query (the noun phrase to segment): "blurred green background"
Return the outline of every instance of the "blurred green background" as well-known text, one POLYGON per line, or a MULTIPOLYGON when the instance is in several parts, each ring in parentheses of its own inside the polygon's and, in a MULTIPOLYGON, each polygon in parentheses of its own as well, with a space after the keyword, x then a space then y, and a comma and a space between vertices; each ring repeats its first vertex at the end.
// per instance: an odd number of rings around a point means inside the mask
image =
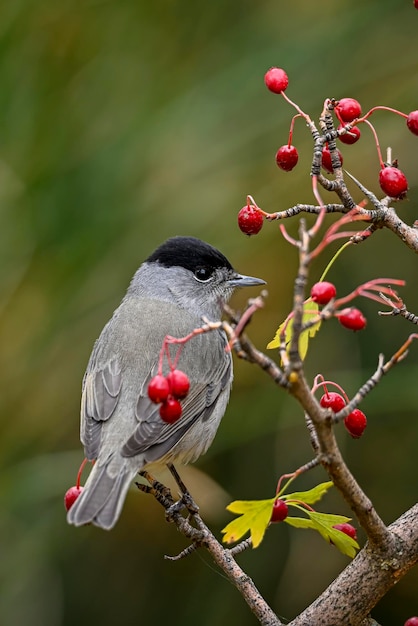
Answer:
MULTIPOLYGON (((76 529, 66 525, 62 497, 74 480, 83 454, 78 439, 80 383, 93 343, 122 296, 137 265, 166 237, 178 234, 196 235, 219 247, 239 270, 267 279, 270 299, 251 325, 251 336, 263 349, 290 308, 296 252, 281 238, 277 224, 267 224, 257 237, 245 238, 236 227, 236 216, 249 192, 265 210, 272 211, 312 200, 309 175, 312 142, 301 120, 297 120, 294 141, 300 152, 300 165, 289 175, 276 169, 274 153, 285 142, 293 110, 263 87, 263 74, 272 64, 286 68, 290 78, 289 96, 316 119, 326 97, 356 96, 365 110, 379 103, 408 111, 417 108, 418 62, 417 42, 418 14, 411 1, 320 0, 316 2, 259 0, 198 2, 125 0, 3 0, 0 9, 0 368, 1 374, 0 417, 0 622, 8 626, 138 625, 145 624, 249 626, 257 623, 238 594, 202 551, 178 563, 163 561, 163 555, 178 552, 187 544, 150 498, 132 489, 117 527, 110 534, 91 527, 76 529)), ((223 509, 230 499, 271 497, 279 474, 293 470, 311 457, 299 406, 257 369, 237 361, 235 386, 228 411, 210 453, 182 473, 216 534, 232 517, 223 509)), ((341 444, 354 472, 388 523, 417 501, 417 456, 418 346, 412 346, 410 354, 363 403, 370 423, 363 439, 354 442, 340 429, 341 444)), ((270 529, 262 546, 238 559, 273 608, 285 620, 291 619, 321 592, 348 560, 314 534, 278 525, 270 529)), ((313 343, 306 365, 311 378, 318 372, 341 383, 350 395, 373 373, 380 350, 390 357, 413 329, 402 319, 377 317, 379 306, 368 301, 359 303, 369 320, 367 329, 356 336, 330 321, 313 343)), ((403 277, 409 282, 402 292, 410 309, 418 311, 416 259, 393 235, 379 231, 369 242, 345 252, 330 274, 341 294, 374 277, 403 277)), ((398 209, 409 224, 417 217, 417 138, 407 132, 403 119, 382 112, 373 117, 383 148, 390 144, 410 182, 409 198, 398 209)), ((413 571, 383 600, 373 614, 385 626, 396 626, 418 611, 418 571, 413 571)), ((370 132, 365 127, 360 143, 343 148, 346 168, 377 193, 378 161, 370 132)), ((322 502, 323 511, 349 513, 337 493, 322 502)), ((329 248, 313 267, 312 282, 318 277, 334 251, 329 248)), ((325 479, 322 470, 299 481, 300 489, 325 479)), ((243 307, 246 295, 238 293, 233 303, 243 307)), ((297 219, 288 229, 296 232, 297 219)))

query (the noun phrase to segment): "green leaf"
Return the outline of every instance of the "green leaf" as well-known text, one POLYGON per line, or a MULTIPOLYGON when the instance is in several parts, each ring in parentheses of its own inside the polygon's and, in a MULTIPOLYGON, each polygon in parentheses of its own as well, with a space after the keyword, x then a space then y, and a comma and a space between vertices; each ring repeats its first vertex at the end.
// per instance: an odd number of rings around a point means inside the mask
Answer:
MULTIPOLYGON (((281 341, 280 337, 285 327, 285 341, 287 346, 291 339, 293 328, 293 317, 289 318, 288 318, 281 324, 276 332, 274 339, 267 344, 267 349, 279 348, 281 341)), ((299 351, 301 359, 304 360, 308 350, 309 339, 315 336, 321 325, 320 321, 307 330, 301 333, 299 340, 299 351)), ((305 302, 303 306, 304 311, 303 316, 303 323, 305 323, 316 317, 319 309, 318 305, 309 298, 305 302)))
POLYGON ((284 521, 290 525, 299 528, 309 528, 315 530, 320 533, 325 540, 331 543, 344 554, 352 558, 356 555, 356 552, 360 547, 356 541, 341 531, 334 528, 333 525, 350 521, 350 518, 343 516, 316 512, 307 510, 306 512, 309 518, 301 518, 288 516, 284 521))
POLYGON ((296 492, 288 494, 283 496, 286 501, 293 500, 297 500, 305 503, 310 505, 314 504, 320 500, 323 496, 333 485, 333 481, 329 481, 320 484, 313 488, 307 491, 296 492))
POLYGON ((358 550, 360 546, 355 540, 344 533, 332 527, 336 524, 348 522, 352 519, 345 516, 306 511, 314 525, 317 531, 328 541, 333 544, 344 554, 352 558, 356 555, 356 550, 358 550))
POLYGON ((314 524, 310 519, 306 518, 301 518, 288 516, 284 521, 288 524, 297 528, 308 528, 315 529, 315 525, 314 524))
POLYGON ((237 541, 250 531, 253 547, 256 548, 261 542, 265 532, 270 522, 273 505, 276 499, 276 497, 267 500, 245 501, 234 501, 226 507, 230 512, 240 514, 240 517, 233 520, 221 531, 224 535, 223 541, 227 543, 232 543, 237 541))

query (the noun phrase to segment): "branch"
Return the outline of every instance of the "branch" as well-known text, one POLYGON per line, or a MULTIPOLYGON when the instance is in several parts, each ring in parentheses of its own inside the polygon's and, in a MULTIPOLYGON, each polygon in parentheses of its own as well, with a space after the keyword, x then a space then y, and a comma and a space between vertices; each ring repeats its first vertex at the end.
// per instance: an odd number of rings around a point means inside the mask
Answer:
POLYGON ((175 502, 169 489, 157 481, 148 472, 140 472, 148 482, 150 486, 137 483, 138 488, 154 496, 165 509, 167 520, 175 524, 181 533, 185 535, 192 543, 176 557, 167 557, 171 560, 177 560, 189 555, 198 547, 205 547, 211 555, 215 562, 239 591, 256 617, 261 626, 282 626, 282 622, 277 617, 259 592, 251 578, 244 572, 234 559, 233 551, 223 547, 203 521, 198 512, 198 508, 172 465, 168 465, 182 492, 181 499, 175 502), (185 507, 190 515, 186 518, 181 514, 185 507))
POLYGON ((393 540, 384 546, 384 551, 376 552, 367 544, 356 557, 331 584, 322 595, 318 598, 305 610, 291 622, 289 626, 311 626, 316 623, 325 626, 334 626, 338 624, 363 624, 363 620, 377 603, 406 573, 413 566, 418 563, 418 503, 387 528, 393 540))
POLYGON ((367 534, 370 544, 375 550, 380 551, 382 545, 390 543, 391 539, 389 531, 375 510, 372 503, 361 488, 348 468, 343 458, 336 441, 332 424, 333 420, 328 411, 322 408, 311 392, 302 372, 300 372, 298 378, 292 386, 291 392, 299 401, 311 419, 316 431, 319 448, 319 460, 327 472, 334 484, 341 493, 367 534))
MULTIPOLYGON (((281 220, 293 217, 302 213, 306 213, 318 215, 324 208, 318 205, 302 204, 298 204, 285 210, 272 213, 265 214, 266 219, 269 221, 281 220)), ((326 213, 346 213, 347 209, 341 204, 335 204, 331 203, 325 205, 326 213)))
MULTIPOLYGON (((388 527, 388 539, 377 553, 368 543, 357 556, 331 584, 318 599, 291 622, 288 626, 311 626, 316 623, 325 626, 334 626, 338 624, 348 624, 366 626, 378 626, 376 622, 367 617, 370 611, 387 592, 393 586, 418 562, 418 503, 388 527)), ((169 489, 156 481, 147 472, 142 473, 151 485, 137 485, 140 489, 152 494, 165 509, 167 520, 175 524, 182 534, 189 538, 192 543, 176 557, 169 557, 172 561, 188 556, 198 547, 206 548, 216 563, 239 591, 262 626, 284 626, 265 601, 250 578, 236 562, 234 556, 243 550, 224 548, 202 520, 198 512, 198 508, 173 467, 169 466, 182 491, 181 499, 175 503, 169 489), (184 506, 189 513, 187 518, 181 514, 184 506)), ((242 545, 242 549, 250 545, 247 539, 242 545)))
POLYGON ((372 222, 378 227, 385 227, 392 231, 397 236, 414 252, 418 254, 418 230, 416 222, 411 227, 401 220, 397 214, 394 208, 387 206, 385 200, 381 202, 352 175, 348 172, 346 172, 364 194, 372 203, 377 211, 373 211, 372 222))

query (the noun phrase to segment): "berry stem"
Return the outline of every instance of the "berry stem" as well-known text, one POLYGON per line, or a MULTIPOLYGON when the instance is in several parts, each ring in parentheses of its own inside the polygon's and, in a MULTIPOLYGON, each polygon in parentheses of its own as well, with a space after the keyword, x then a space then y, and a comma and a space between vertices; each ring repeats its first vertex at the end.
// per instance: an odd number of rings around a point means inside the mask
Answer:
POLYGON ((318 188, 318 178, 315 174, 312 177, 312 185, 313 193, 317 201, 321 208, 316 221, 313 226, 308 233, 311 238, 315 236, 318 232, 322 225, 326 212, 326 208, 319 193, 318 188))
POLYGON ((262 210, 258 205, 254 199, 251 195, 247 195, 247 206, 253 205, 264 217, 270 217, 271 214, 262 210))
POLYGON ((384 299, 375 294, 369 292, 374 290, 376 291, 390 294, 392 291, 389 285, 405 286, 405 281, 401 279, 396 279, 381 278, 377 279, 374 279, 363 284, 358 287, 346 296, 335 301, 335 307, 339 308, 352 300, 356 297, 361 296, 374 300, 380 303, 385 303, 384 299), (381 283, 386 283, 383 285, 379 284, 381 283))
MULTIPOLYGON (((264 307, 264 301, 262 296, 252 300, 251 303, 241 316, 239 321, 234 330, 235 338, 233 339, 239 338, 243 332, 245 328, 250 321, 255 312, 259 310, 264 307)), ((228 344, 231 345, 231 340, 228 344)))
POLYGON ((309 126, 313 125, 313 123, 311 119, 308 114, 307 114, 294 102, 288 97, 286 93, 282 91, 281 94, 284 99, 302 116, 306 121, 309 126))
POLYGON ((280 498, 281 494, 285 492, 289 486, 297 476, 298 475, 297 471, 292 473, 282 475, 279 479, 276 490, 276 496, 280 498), (288 479, 284 486, 283 487, 281 486, 284 479, 288 479))
POLYGON ((314 394, 321 386, 324 388, 325 392, 328 396, 329 393, 328 388, 328 386, 332 386, 336 388, 339 391, 346 401, 347 405, 349 401, 349 399, 344 389, 337 383, 333 381, 329 380, 323 380, 323 382, 318 384, 318 385, 313 388, 312 391, 314 394))
POLYGON ((276 490, 276 496, 280 498, 280 494, 284 492, 287 488, 293 481, 295 479, 302 474, 318 466, 320 462, 317 456, 312 460, 301 466, 295 471, 291 473, 285 474, 279 478, 276 490), (289 479, 282 488, 281 485, 284 479, 289 479))
POLYGON ((315 512, 315 509, 306 503, 302 501, 294 499, 285 499, 285 501, 287 505, 291 505, 300 510, 301 511, 305 512, 307 510, 311 512, 315 512))
POLYGON ((331 259, 327 265, 320 278, 319 282, 325 281, 324 280, 328 272, 329 271, 336 260, 343 251, 346 248, 352 244, 352 242, 348 241, 340 247, 331 259))
POLYGON ((379 140, 376 131, 374 127, 369 120, 365 119, 364 122, 369 126, 372 131, 375 141, 377 151, 379 160, 380 166, 383 170, 384 166, 384 162, 383 162, 381 150, 379 140))
POLYGON ((317 374, 314 379, 314 383, 312 388, 311 389, 311 393, 314 394, 319 387, 323 385, 325 392, 328 393, 328 390, 326 386, 327 382, 325 380, 324 376, 321 374, 317 374))
POLYGON ((358 221, 365 221, 370 220, 370 216, 361 213, 357 213, 358 209, 357 206, 350 211, 331 226, 327 231, 321 242, 318 245, 311 253, 311 258, 314 258, 320 254, 328 244, 337 239, 344 237, 365 238, 371 234, 370 231, 350 232, 352 231, 337 233, 338 228, 347 223, 358 221))
POLYGON ((287 241, 292 245, 296 247, 300 246, 299 245, 299 242, 288 234, 285 226, 282 222, 281 224, 280 222, 279 227, 282 235, 285 239, 287 241))
POLYGON ((372 115, 375 111, 380 110, 385 110, 396 114, 404 118, 408 118, 408 115, 396 109, 389 107, 381 105, 374 107, 368 111, 365 115, 358 119, 358 123, 361 122, 366 121, 370 115, 372 115))
POLYGON ((158 374, 162 375, 162 367, 165 354, 167 357, 168 363, 171 370, 176 369, 184 345, 193 338, 197 336, 220 328, 224 328, 228 335, 232 332, 224 322, 211 322, 204 318, 204 325, 200 327, 196 328, 187 335, 181 338, 177 338, 169 335, 165 336, 160 352, 158 370, 158 374), (175 356, 172 360, 169 350, 169 345, 178 345, 179 347, 175 356))
POLYGON ((295 120, 299 117, 303 117, 301 113, 299 113, 292 117, 289 131, 288 146, 289 147, 291 146, 292 142, 294 128, 295 120))
POLYGON ((84 459, 80 465, 77 475, 76 486, 78 490, 80 488, 81 476, 85 466, 87 464, 88 460, 89 459, 85 458, 84 459))

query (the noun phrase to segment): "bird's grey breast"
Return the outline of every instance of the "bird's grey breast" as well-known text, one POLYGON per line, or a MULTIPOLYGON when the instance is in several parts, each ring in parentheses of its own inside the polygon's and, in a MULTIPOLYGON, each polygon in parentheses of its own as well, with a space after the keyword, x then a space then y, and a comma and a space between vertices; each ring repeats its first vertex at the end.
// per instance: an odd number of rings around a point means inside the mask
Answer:
MULTIPOLYGON (((124 300, 104 329, 94 349, 85 375, 82 408, 82 440, 89 458, 97 458, 103 438, 102 427, 108 420, 107 439, 114 446, 116 437, 124 447, 124 455, 134 456, 154 447, 154 456, 169 447, 171 442, 184 436, 197 419, 208 420, 224 390, 229 389, 232 378, 232 359, 226 348, 226 338, 222 330, 196 336, 181 347, 177 345, 171 347, 170 354, 173 362, 180 349, 178 367, 186 372, 191 382, 190 394, 184 402, 182 419, 174 425, 164 424, 158 413, 158 407, 149 400, 147 394, 148 382, 157 371, 163 341, 166 335, 182 338, 203 323, 198 317, 168 302, 139 297, 132 297, 124 300)), ((164 363, 164 372, 168 371, 169 365, 166 357, 164 363)))

